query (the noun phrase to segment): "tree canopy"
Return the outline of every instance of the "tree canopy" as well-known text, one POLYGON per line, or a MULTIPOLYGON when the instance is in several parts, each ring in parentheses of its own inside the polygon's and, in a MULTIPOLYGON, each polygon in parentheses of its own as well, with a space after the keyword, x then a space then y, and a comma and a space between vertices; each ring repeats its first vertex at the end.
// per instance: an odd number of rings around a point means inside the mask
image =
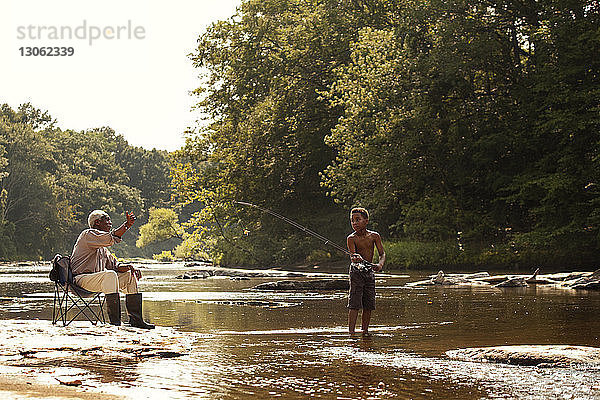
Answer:
MULTIPOLYGON (((0 193, 0 259, 49 259, 56 252, 69 253, 79 232, 87 226, 87 214, 94 209, 102 209, 110 213, 115 221, 121 219, 125 210, 131 210, 139 216, 142 223, 146 220, 146 207, 168 203, 170 199, 170 183, 167 153, 163 151, 149 151, 128 145, 122 136, 107 127, 84 131, 60 130, 47 112, 43 112, 29 104, 22 105, 15 111, 5 104, 0 108, 0 193)), ((134 246, 124 243, 116 250, 119 255, 145 255, 134 246)))
MULTIPOLYGON (((171 154, 134 147, 108 127, 80 131, 60 130, 49 115, 27 104, 15 110, 2 105, 0 124, 0 258, 49 257, 55 249, 69 250, 90 209, 104 208, 115 216, 127 209, 143 214, 139 249, 123 243, 116 250, 128 255, 143 255, 163 250, 160 241, 176 247, 173 255, 182 258, 209 257, 226 265, 268 265, 336 258, 314 239, 268 215, 235 205, 234 200, 251 202, 276 211, 341 244, 349 231, 348 208, 361 205, 371 210, 371 227, 381 232, 393 257, 403 265, 518 265, 593 266, 600 262, 600 57, 600 4, 590 0, 544 0, 538 1, 468 0, 244 0, 233 17, 208 26, 190 57, 201 76, 197 107, 207 118, 189 134, 185 147, 171 154)), ((168 260, 173 254, 164 251, 160 256, 168 260)))
POLYGON ((174 185, 180 204, 200 204, 189 226, 205 237, 217 238, 216 248, 227 259, 255 263, 302 259, 315 244, 263 215, 232 207, 231 200, 247 200, 271 207, 339 239, 348 231, 344 207, 360 204, 370 209, 377 229, 392 239, 449 243, 465 261, 482 260, 481 254, 503 254, 504 260, 534 262, 591 264, 599 260, 598 160, 600 7, 596 1, 566 0, 512 2, 500 1, 356 1, 246 0, 231 19, 215 23, 202 34, 192 60, 204 73, 197 106, 211 118, 175 157, 174 185))

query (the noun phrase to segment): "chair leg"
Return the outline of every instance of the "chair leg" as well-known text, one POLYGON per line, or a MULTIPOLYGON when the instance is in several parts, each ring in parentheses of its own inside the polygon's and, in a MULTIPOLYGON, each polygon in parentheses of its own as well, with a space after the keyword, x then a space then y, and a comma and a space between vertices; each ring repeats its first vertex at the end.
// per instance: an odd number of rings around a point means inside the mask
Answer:
POLYGON ((106 299, 104 295, 102 296, 98 296, 99 309, 101 320, 102 318, 102 323, 105 324, 106 322, 104 312, 104 304, 106 299))
POLYGON ((57 312, 56 308, 57 298, 59 295, 58 289, 58 285, 55 281, 54 293, 53 306, 52 320, 52 324, 56 324, 57 320, 57 312))
POLYGON ((76 307, 80 310, 68 321, 67 325, 74 321, 78 316, 82 314, 94 325, 96 325, 100 319, 99 315, 89 306, 94 303, 95 298, 100 296, 100 293, 96 294, 88 303, 79 293, 74 293, 77 295, 77 299, 70 296, 68 297, 72 300, 72 304, 69 310, 76 307), (91 316, 87 313, 90 312, 91 316), (82 305, 78 304, 81 302, 82 305))
POLYGON ((63 310, 61 306, 61 318, 63 323, 63 327, 67 325, 67 321, 66 321, 68 309, 68 290, 65 290, 62 300, 61 305, 65 305, 63 310))
POLYGON ((61 290, 62 288, 57 284, 55 284, 55 295, 53 311, 53 324, 57 323, 59 319, 62 319, 63 303, 63 293, 61 290))
POLYGON ((105 299, 102 293, 97 293, 87 301, 78 291, 69 291, 69 282, 64 287, 55 282, 55 287, 53 303, 53 308, 52 323, 55 324, 61 319, 63 326, 67 326, 82 314, 95 326, 100 321, 105 322, 103 307, 105 299), (76 309, 74 317, 68 318, 69 311, 76 309), (99 314, 91 308, 97 303, 99 307, 99 314))

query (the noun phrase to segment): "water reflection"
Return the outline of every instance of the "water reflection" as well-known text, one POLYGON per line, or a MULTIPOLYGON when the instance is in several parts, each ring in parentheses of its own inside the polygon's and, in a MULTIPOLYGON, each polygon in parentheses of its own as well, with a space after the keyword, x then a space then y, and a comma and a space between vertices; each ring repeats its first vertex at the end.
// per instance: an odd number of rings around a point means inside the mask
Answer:
MULTIPOLYGON (((128 395, 131 386, 151 397, 220 399, 270 398, 303 399, 308 397, 366 399, 415 398, 496 398, 500 397, 549 398, 600 398, 599 369, 545 369, 464 362, 449 360, 444 353, 454 348, 516 344, 566 344, 598 346, 600 294, 539 287, 501 289, 488 287, 444 287, 408 288, 403 284, 423 277, 378 279, 378 308, 373 314, 372 337, 350 336, 346 333, 346 294, 342 292, 258 292, 247 289, 272 279, 254 278, 247 280, 214 279, 180 280, 174 278, 184 270, 179 266, 146 266, 140 287, 144 294, 144 316, 156 324, 198 334, 198 339, 185 357, 149 361, 89 360, 85 370, 98 381, 111 383, 109 392, 128 395)), ((20 274, 0 273, 0 319, 51 319, 53 286, 47 280, 47 271, 39 267, 20 274)), ((65 358, 50 367, 81 368, 82 360, 65 358)))

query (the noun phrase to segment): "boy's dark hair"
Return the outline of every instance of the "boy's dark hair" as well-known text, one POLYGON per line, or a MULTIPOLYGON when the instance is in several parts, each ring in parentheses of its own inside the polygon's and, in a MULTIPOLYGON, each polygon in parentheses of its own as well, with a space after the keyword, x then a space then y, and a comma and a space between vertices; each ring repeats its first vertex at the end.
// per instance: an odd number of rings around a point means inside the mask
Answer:
POLYGON ((350 216, 351 218, 353 214, 358 213, 362 215, 365 219, 369 219, 369 215, 368 211, 364 208, 360 207, 354 207, 356 208, 352 208, 350 212, 350 216))

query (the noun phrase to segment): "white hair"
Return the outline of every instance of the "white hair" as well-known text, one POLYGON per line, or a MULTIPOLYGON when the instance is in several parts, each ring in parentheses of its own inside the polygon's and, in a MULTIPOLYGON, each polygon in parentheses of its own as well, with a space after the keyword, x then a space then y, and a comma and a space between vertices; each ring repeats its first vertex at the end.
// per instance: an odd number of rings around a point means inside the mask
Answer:
POLYGON ((109 216, 105 211, 101 210, 94 210, 89 214, 88 219, 88 224, 90 228, 93 228, 95 222, 103 217, 107 217, 109 216))

